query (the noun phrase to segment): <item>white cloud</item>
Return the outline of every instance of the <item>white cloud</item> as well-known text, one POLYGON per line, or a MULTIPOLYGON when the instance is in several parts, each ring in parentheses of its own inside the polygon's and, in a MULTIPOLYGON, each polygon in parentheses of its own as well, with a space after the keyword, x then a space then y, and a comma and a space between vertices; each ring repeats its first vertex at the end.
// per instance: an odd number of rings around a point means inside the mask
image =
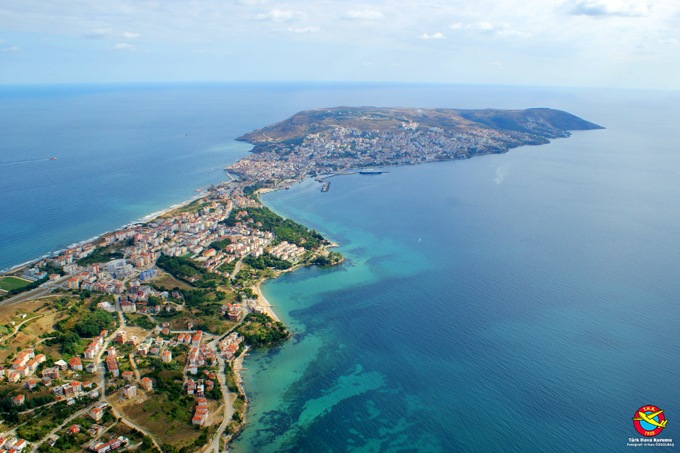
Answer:
POLYGON ((425 40, 439 40, 444 39, 447 37, 442 33, 440 32, 436 32, 432 34, 424 33, 418 38, 425 40))
POLYGON ((8 47, 0 48, 0 52, 17 52, 21 50, 21 48, 17 46, 12 46, 8 47))
POLYGON ((4 44, 6 41, 5 40, 0 38, 0 45, 4 44))
MULTIPOLYGON (((154 50, 147 59, 128 59, 131 70, 121 77, 157 80, 169 77, 242 79, 251 75, 257 62, 251 57, 267 51, 276 62, 272 70, 257 77, 274 80, 304 78, 419 80, 477 81, 481 83, 517 83, 652 86, 656 83, 679 88, 680 59, 676 58, 680 45, 680 0, 523 0, 522 4, 508 0, 341 0, 229 0, 153 1, 123 0, 96 2, 85 0, 42 2, 38 9, 35 0, 1 0, 0 25, 1 50, 20 44, 22 53, 56 55, 55 64, 66 77, 96 80, 114 77, 105 65, 92 65, 103 48, 129 57, 146 51, 151 44, 154 50), (396 71, 388 69, 388 61, 417 61, 396 71), (241 58, 217 60, 198 53, 236 54, 241 58), (72 51, 73 37, 97 39, 72 51), (196 65, 185 65, 182 57, 195 51, 196 65), (505 71, 489 71, 493 61, 505 62, 505 71), (361 62, 372 61, 376 54, 382 59, 367 71, 361 62), (639 50, 644 43, 645 52, 657 52, 656 61, 639 50), (454 50, 457 56, 454 63, 449 57, 454 50)), ((53 77, 15 68, 12 75, 0 65, 0 81, 53 77)))
POLYGON ((574 15, 599 16, 611 16, 638 17, 649 15, 651 8, 647 2, 639 0, 569 0, 564 6, 568 13, 574 15))
POLYGON ((346 13, 344 17, 351 20, 381 20, 384 16, 382 12, 375 10, 367 9, 362 10, 351 10, 346 13))
POLYGON ((277 29, 277 31, 284 31, 292 33, 300 34, 313 33, 318 32, 321 28, 317 26, 307 26, 305 27, 289 27, 285 28, 277 29))
POLYGON ((457 22, 450 25, 449 29, 456 31, 470 31, 487 35, 493 35, 503 37, 527 37, 531 35, 529 33, 513 29, 505 24, 495 25, 488 21, 478 21, 480 22, 468 23, 457 22))
POLYGON ((483 32, 489 32, 494 30, 494 26, 490 22, 486 21, 480 21, 482 22, 471 23, 467 23, 457 22, 450 25, 450 29, 455 30, 473 30, 483 32))
POLYGON ((113 49, 117 50, 126 51, 134 51, 136 50, 136 46, 128 43, 118 43, 113 46, 113 49))
POLYGON ((288 10, 274 9, 266 13, 262 13, 257 15, 257 20, 269 20, 277 22, 285 22, 292 21, 298 19, 304 18, 304 14, 300 12, 296 11, 288 10))

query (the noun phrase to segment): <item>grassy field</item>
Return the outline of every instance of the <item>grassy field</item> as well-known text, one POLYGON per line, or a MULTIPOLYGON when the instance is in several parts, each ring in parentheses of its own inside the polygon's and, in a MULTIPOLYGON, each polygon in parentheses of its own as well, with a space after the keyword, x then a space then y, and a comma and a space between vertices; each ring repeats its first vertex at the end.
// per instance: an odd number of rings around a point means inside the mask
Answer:
POLYGON ((30 281, 22 279, 15 277, 0 277, 0 288, 6 291, 10 291, 14 289, 22 288, 27 285, 31 283, 30 281))
POLYGON ((175 288, 184 289, 193 289, 193 287, 184 282, 178 280, 168 274, 163 273, 158 278, 154 279, 153 283, 159 286, 168 290, 171 290, 175 288))
POLYGON ((189 444, 201 434, 201 430, 191 425, 194 404, 186 404, 182 402, 169 400, 167 395, 154 393, 148 395, 142 390, 138 390, 138 397, 133 400, 120 399, 117 394, 109 396, 109 401, 119 410, 136 423, 154 433, 162 443, 175 444, 189 444))

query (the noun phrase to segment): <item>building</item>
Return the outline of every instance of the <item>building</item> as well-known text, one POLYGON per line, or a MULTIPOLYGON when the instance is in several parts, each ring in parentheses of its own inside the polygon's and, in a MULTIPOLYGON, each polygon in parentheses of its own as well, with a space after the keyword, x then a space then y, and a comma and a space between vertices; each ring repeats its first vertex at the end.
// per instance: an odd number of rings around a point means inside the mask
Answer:
POLYGON ((123 390, 123 393, 126 398, 131 399, 136 397, 137 395, 137 387, 134 385, 126 385, 123 390))
POLYGON ((73 276, 75 277, 70 277, 67 281, 67 288, 70 289, 75 290, 79 289, 79 281, 78 277, 77 277, 73 276))
POLYGON ((75 371, 82 371, 83 367, 81 359, 78 357, 74 357, 70 359, 68 363, 69 367, 70 368, 75 371))
POLYGON ((67 370, 68 366, 68 363, 63 360, 59 360, 54 363, 54 365, 63 371, 67 370))
POLYGON ((49 368, 44 368, 42 372, 42 377, 45 378, 45 377, 49 378, 53 380, 59 380, 60 378, 60 372, 59 368, 55 367, 51 367, 49 368))
POLYGON ((120 373, 119 374, 119 370, 115 357, 111 355, 110 355, 106 357, 106 364, 108 372, 110 372, 114 377, 118 377, 120 373))
POLYGON ((136 311, 136 304, 126 301, 121 301, 120 303, 121 311, 124 313, 135 313, 136 311))
POLYGON ((150 378, 146 377, 143 377, 141 380, 141 386, 144 390, 149 391, 151 391, 153 388, 153 382, 150 378))
POLYGON ((12 401, 13 405, 18 406, 20 406, 24 404, 25 402, 25 396, 23 395, 18 395, 14 397, 13 396, 12 401))
POLYGON ((88 414, 95 422, 100 421, 103 417, 105 408, 100 406, 99 406, 92 408, 88 413, 88 414))

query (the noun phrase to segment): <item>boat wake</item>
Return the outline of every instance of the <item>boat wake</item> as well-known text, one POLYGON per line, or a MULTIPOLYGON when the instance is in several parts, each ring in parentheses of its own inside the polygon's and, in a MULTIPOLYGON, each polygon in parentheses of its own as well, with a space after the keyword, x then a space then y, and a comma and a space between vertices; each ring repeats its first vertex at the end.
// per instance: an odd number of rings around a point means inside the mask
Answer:
POLYGON ((12 161, 0 162, 0 167, 3 166, 7 166, 25 164, 55 160, 57 159, 55 158, 44 158, 40 159, 34 159, 26 160, 12 161))

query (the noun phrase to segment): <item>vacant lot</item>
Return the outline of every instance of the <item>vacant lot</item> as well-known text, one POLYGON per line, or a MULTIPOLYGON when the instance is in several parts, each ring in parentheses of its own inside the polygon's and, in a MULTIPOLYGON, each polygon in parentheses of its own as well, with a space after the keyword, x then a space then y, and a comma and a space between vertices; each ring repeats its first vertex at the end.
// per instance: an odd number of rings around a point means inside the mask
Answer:
POLYGON ((165 289, 170 290, 177 288, 182 289, 195 289, 186 283, 176 279, 172 276, 170 274, 162 273, 159 277, 153 280, 154 284, 165 289))
POLYGON ((170 401, 167 395, 152 392, 148 395, 142 390, 138 388, 138 397, 132 400, 120 399, 119 392, 108 397, 109 401, 128 418, 153 433, 161 443, 176 444, 191 444, 201 433, 200 429, 190 424, 194 409, 194 404, 185 404, 179 401, 170 401))

